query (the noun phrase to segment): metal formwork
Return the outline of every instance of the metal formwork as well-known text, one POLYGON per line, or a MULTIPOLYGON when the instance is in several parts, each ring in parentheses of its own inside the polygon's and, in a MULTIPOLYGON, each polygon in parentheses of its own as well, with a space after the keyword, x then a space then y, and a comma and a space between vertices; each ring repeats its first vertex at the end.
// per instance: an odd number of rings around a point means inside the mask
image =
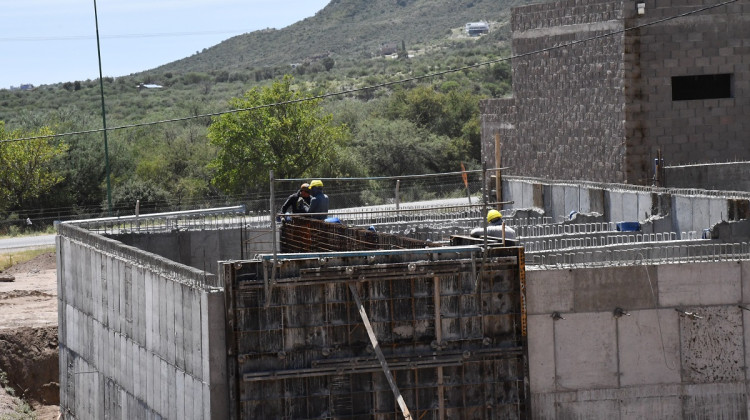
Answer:
POLYGON ((384 419, 405 418, 405 407, 413 419, 520 419, 529 417, 529 400, 523 292, 523 248, 491 248, 485 252, 477 245, 413 250, 262 256, 259 260, 225 263, 222 272, 227 291, 227 335, 230 384, 235 384, 229 395, 234 419, 276 418, 297 419, 343 418, 384 419), (391 382, 385 372, 392 372, 391 382))

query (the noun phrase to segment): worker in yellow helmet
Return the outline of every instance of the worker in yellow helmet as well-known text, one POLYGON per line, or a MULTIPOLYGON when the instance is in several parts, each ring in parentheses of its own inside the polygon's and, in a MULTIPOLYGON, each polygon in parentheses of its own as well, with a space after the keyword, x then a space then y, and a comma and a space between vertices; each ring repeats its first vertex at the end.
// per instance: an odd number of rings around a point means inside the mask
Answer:
POLYGON ((323 181, 315 179, 311 181, 310 184, 311 198, 308 213, 320 213, 310 217, 321 220, 325 220, 329 209, 329 199, 327 195, 323 193, 323 181))
MULTIPOLYGON (((486 217, 487 223, 487 236, 496 238, 515 239, 516 237, 516 232, 511 228, 503 224, 502 214, 498 211, 493 209, 488 212, 486 217), (504 237, 503 234, 503 229, 504 231, 504 237)), ((484 233, 484 228, 480 226, 471 231, 471 237, 482 237, 484 233)))

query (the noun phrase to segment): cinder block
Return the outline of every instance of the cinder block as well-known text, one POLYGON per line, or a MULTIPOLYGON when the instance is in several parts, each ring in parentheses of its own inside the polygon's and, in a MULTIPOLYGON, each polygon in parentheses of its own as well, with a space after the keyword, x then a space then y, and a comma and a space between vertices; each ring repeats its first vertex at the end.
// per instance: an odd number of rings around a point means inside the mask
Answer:
POLYGON ((622 316, 617 320, 620 370, 620 386, 625 387, 652 384, 661 384, 680 383, 680 343, 678 317, 676 311, 669 309, 653 310, 631 311, 629 316, 622 316))
POLYGON ((660 307, 673 307, 690 305, 697 306, 732 304, 738 303, 741 298, 741 265, 735 262, 721 262, 717 263, 686 264, 676 265, 661 265, 657 267, 658 283, 658 293, 660 307))
POLYGON ((618 386, 618 373, 615 322, 610 313, 572 313, 565 315, 565 319, 556 321, 554 325, 555 349, 555 362, 557 377, 557 385, 563 389, 573 389, 582 390, 600 388, 612 388, 618 386))
POLYGON ((532 393, 539 393, 555 391, 555 346, 553 325, 554 321, 549 315, 529 315, 528 319, 529 378, 530 388, 532 393))

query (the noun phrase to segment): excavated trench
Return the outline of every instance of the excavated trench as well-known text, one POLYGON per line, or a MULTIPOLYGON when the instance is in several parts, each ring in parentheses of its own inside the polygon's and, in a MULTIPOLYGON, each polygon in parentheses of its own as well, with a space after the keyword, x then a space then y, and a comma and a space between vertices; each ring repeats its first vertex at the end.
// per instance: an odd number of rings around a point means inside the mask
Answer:
POLYGON ((57 326, 51 327, 22 327, 14 329, 0 330, 0 371, 5 373, 8 386, 12 388, 17 396, 35 405, 59 405, 59 367, 58 344, 58 331, 57 326))

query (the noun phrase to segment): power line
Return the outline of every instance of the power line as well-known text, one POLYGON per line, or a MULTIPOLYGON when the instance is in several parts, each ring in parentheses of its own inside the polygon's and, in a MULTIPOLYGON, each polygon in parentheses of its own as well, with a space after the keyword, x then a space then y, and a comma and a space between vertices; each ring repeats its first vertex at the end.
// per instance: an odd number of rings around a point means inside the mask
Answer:
MULTIPOLYGON (((139 33, 127 34, 107 35, 100 37, 103 39, 124 39, 147 38, 174 37, 205 35, 238 34, 247 32, 243 30, 224 30, 220 31, 216 31, 201 31, 179 32, 151 33, 139 33)), ((87 35, 69 35, 67 36, 45 36, 23 37, 0 37, 0 42, 39 42, 60 41, 83 40, 94 40, 95 37, 87 35)))
POLYGON ((106 129, 95 129, 44 136, 38 136, 0 140, 0 144, 11 142, 65 137, 76 135, 98 133, 104 131, 111 131, 152 126, 170 123, 187 121, 200 118, 214 117, 228 114, 251 111, 273 107, 329 98, 406 83, 471 69, 547 52, 628 32, 696 14, 733 3, 739 0, 727 0, 727 1, 690 11, 634 26, 613 31, 583 39, 571 41, 566 43, 511 56, 436 72, 358 88, 354 88, 337 92, 331 92, 313 96, 251 107, 222 111, 191 116, 111 127, 106 129))

